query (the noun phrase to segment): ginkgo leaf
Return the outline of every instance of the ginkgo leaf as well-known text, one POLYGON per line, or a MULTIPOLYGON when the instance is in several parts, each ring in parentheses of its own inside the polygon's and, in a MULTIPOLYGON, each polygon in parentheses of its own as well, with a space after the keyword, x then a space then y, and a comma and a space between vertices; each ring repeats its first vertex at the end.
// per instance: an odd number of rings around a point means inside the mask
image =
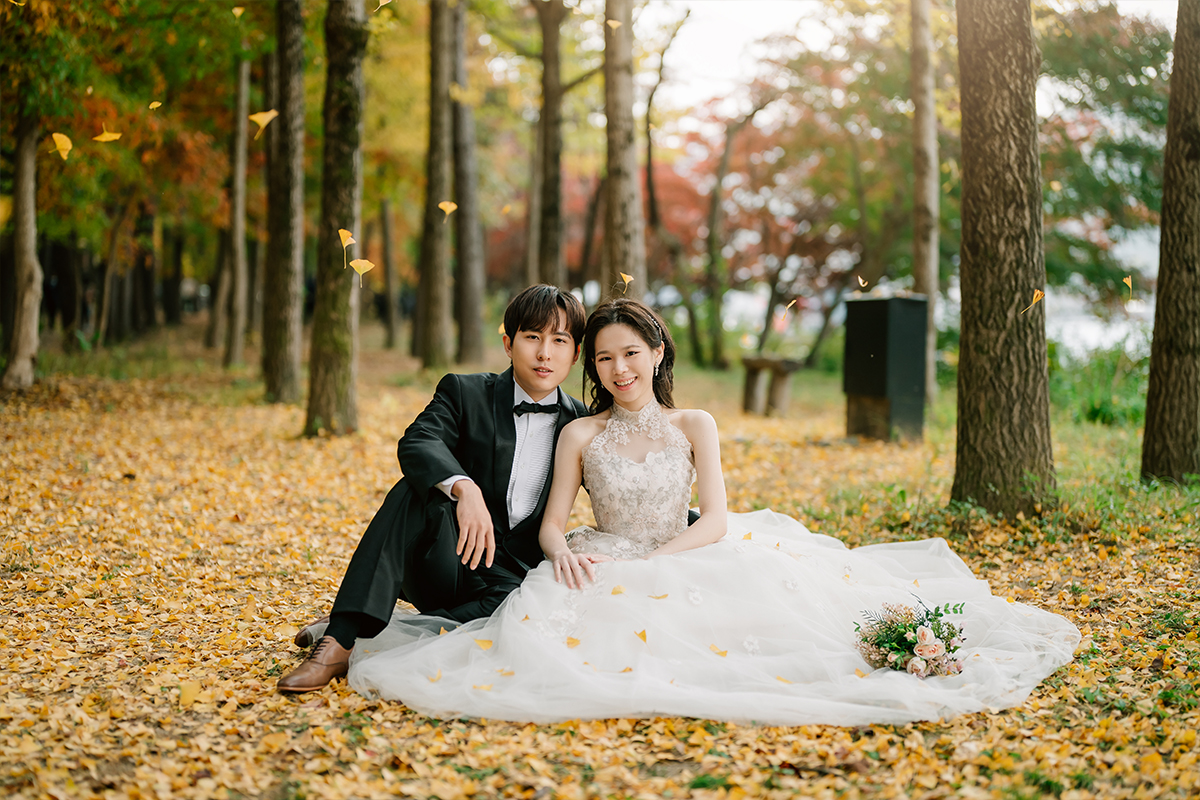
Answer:
POLYGON ((362 280, 362 275, 376 266, 372 262, 366 259, 355 259, 349 263, 350 267, 354 268, 360 277, 360 289, 363 285, 362 280))
POLYGON ((505 204, 501 210, 501 214, 507 215, 511 210, 511 204, 505 204))
POLYGON ((102 122, 102 133, 92 138, 96 141, 104 143, 114 141, 120 139, 122 135, 121 133, 112 132, 108 132, 105 125, 102 122))
POLYGON ((652 599, 659 600, 668 598, 668 594, 663 594, 661 595, 650 595, 649 597, 652 599))
POLYGON ((860 678, 864 678, 868 675, 865 673, 860 669, 856 668, 855 671, 856 676, 860 678))
POLYGON ((615 30, 620 27, 621 27, 622 23, 617 20, 607 20, 606 23, 609 27, 615 30))
POLYGON ((742 537, 743 539, 744 540, 751 540, 752 538, 752 532, 748 532, 742 537))
POLYGON ((69 153, 73 146, 72 142, 66 135, 59 133, 52 133, 52 137, 56 147, 50 152, 58 152, 63 160, 67 160, 69 153))
POLYGON ((439 668, 435 676, 426 678, 432 683, 435 683, 442 678, 442 672, 439 668))
POLYGON ((506 333, 504 323, 502 322, 499 326, 498 330, 498 334, 503 335, 506 333))
POLYGON ((635 632, 635 635, 639 638, 644 642, 648 641, 647 640, 646 630, 644 629, 639 632, 635 632))
POLYGON ((616 595, 623 594, 625 591, 625 587, 621 585, 617 585, 612 589, 611 594, 616 595))
POLYGON ((180 693, 179 700, 181 706, 187 707, 193 704, 200 691, 201 687, 199 682, 191 681, 185 681, 180 683, 180 693))
POLYGON ((1025 309, 1020 312, 1022 314, 1029 310, 1046 296, 1043 291, 1038 289, 1035 289, 1032 301, 1025 309))
POLYGON ((383 7, 393 1, 391 0, 379 0, 378 8, 374 9, 372 13, 379 11, 383 7))
POLYGON ((919 582, 920 581, 916 579, 915 578, 913 582, 914 586, 918 587, 920 586, 919 582))
POLYGON ((351 231, 344 229, 339 229, 338 231, 342 246, 344 248, 351 244, 356 242, 351 231))
POLYGON ((515 671, 506 669, 497 669, 496 671, 502 676, 511 676, 515 675, 515 671))
POLYGON ((439 632, 439 636, 447 634, 449 632, 443 627, 441 627, 439 632))
POLYGON ((16 6, 23 7, 27 4, 23 2, 18 2, 15 0, 9 0, 9 2, 16 6))
POLYGON ((487 650, 491 648, 493 644, 493 640, 475 639, 475 643, 483 650, 487 650))
POLYGON ((482 685, 473 685, 473 688, 478 690, 485 691, 491 691, 493 684, 484 684, 482 685))
POLYGON ((232 12, 235 18, 240 18, 245 11, 244 7, 237 6, 239 7, 233 7, 232 12))
POLYGON ((715 644, 710 644, 710 650, 719 656, 726 657, 728 651, 719 649, 715 644))
POLYGON ((785 307, 785 311, 789 310, 797 301, 797 299, 795 298, 789 302, 785 307))
POLYGON ((580 644, 580 640, 573 637, 568 637, 566 640, 566 644, 568 648, 572 648, 576 647, 580 644))
POLYGON ((1130 293, 1130 300, 1132 300, 1132 276, 1126 276, 1122 281, 1129 287, 1130 293))
POLYGON ((438 204, 438 208, 444 212, 445 216, 443 222, 447 220, 450 214, 454 212, 457 208, 457 204, 451 201, 443 201, 438 204))
POLYGON ((158 101, 152 101, 149 105, 149 109, 152 110, 156 109, 162 106, 162 102, 158 101))
POLYGON ((865 287, 868 285, 866 281, 860 276, 856 276, 858 282, 860 286, 861 287, 865 287))
POLYGON ((619 272, 620 277, 623 279, 624 283, 623 292, 627 293, 628 286, 634 279, 633 277, 623 272, 619 272))
POLYGON ((521 621, 527 621, 531 618, 527 615, 525 615, 523 619, 521 621))
POLYGON ((621 669, 621 674, 633 672, 632 667, 627 667, 622 670, 621 669))
POLYGON ((278 111, 274 109, 265 111, 257 112, 248 116, 249 120, 256 123, 259 127, 254 139, 258 139, 267 125, 278 116, 278 111))
POLYGON ((248 598, 241 615, 241 619, 247 621, 251 622, 255 620, 257 615, 257 606, 253 595, 248 597, 248 598))
POLYGON ((792 681, 787 679, 782 677, 783 676, 776 676, 776 680, 786 684, 790 684, 795 683, 792 681))

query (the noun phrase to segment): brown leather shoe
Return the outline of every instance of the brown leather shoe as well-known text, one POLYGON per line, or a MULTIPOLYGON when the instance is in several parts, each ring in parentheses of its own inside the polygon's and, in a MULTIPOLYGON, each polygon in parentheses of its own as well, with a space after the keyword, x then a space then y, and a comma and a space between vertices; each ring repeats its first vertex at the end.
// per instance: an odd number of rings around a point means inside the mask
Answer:
POLYGON ((305 625, 296 635, 293 640, 295 645, 302 648, 307 648, 316 643, 318 637, 315 634, 314 628, 319 625, 330 623, 330 616, 326 615, 305 625))
POLYGON ((332 636, 324 636, 302 664, 277 682, 278 691, 299 693, 319 690, 328 684, 333 678, 346 676, 348 669, 350 650, 343 648, 332 636))

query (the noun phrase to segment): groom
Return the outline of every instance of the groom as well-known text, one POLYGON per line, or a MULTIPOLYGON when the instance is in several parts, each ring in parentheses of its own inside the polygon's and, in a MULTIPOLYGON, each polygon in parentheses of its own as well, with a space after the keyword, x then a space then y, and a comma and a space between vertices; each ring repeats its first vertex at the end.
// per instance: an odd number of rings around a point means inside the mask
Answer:
POLYGON ((349 564, 329 617, 310 624, 296 636, 297 645, 309 646, 327 620, 328 626, 308 659, 278 682, 280 692, 314 691, 348 672, 349 653, 358 638, 373 638, 387 626, 398 598, 408 601, 425 614, 464 622, 491 614, 543 557, 537 538, 548 495, 555 447, 560 432, 568 422, 587 413, 583 404, 558 389, 577 359, 585 324, 585 311, 575 296, 549 285, 535 285, 518 294, 505 310, 503 343, 513 366, 502 374, 444 375, 430 403, 407 429, 397 448, 403 478, 393 487, 365 532, 349 564))

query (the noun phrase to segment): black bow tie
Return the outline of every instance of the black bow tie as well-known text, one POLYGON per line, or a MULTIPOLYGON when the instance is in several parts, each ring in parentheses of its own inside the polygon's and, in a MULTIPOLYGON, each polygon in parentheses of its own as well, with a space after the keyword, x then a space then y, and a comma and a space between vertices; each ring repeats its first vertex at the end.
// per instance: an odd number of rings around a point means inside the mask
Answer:
POLYGON ((558 413, 560 409, 559 404, 539 404, 525 401, 518 404, 513 407, 513 411, 514 415, 519 417, 527 413, 558 413))

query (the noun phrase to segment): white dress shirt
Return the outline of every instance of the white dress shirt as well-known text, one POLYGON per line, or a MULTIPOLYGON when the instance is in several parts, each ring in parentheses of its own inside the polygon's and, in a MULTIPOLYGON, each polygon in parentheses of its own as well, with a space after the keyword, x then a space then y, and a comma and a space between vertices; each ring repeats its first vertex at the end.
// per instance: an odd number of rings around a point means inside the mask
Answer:
MULTIPOLYGON (((549 413, 528 413, 520 416, 514 415, 515 445, 512 469, 506 495, 510 529, 533 514, 547 479, 553 454, 554 434, 558 415, 549 413)), ((558 389, 536 402, 520 385, 514 382, 513 407, 523 402, 552 405, 560 401, 558 389)), ((437 486, 453 500, 452 487, 458 481, 470 478, 465 475, 453 475, 437 486)))

